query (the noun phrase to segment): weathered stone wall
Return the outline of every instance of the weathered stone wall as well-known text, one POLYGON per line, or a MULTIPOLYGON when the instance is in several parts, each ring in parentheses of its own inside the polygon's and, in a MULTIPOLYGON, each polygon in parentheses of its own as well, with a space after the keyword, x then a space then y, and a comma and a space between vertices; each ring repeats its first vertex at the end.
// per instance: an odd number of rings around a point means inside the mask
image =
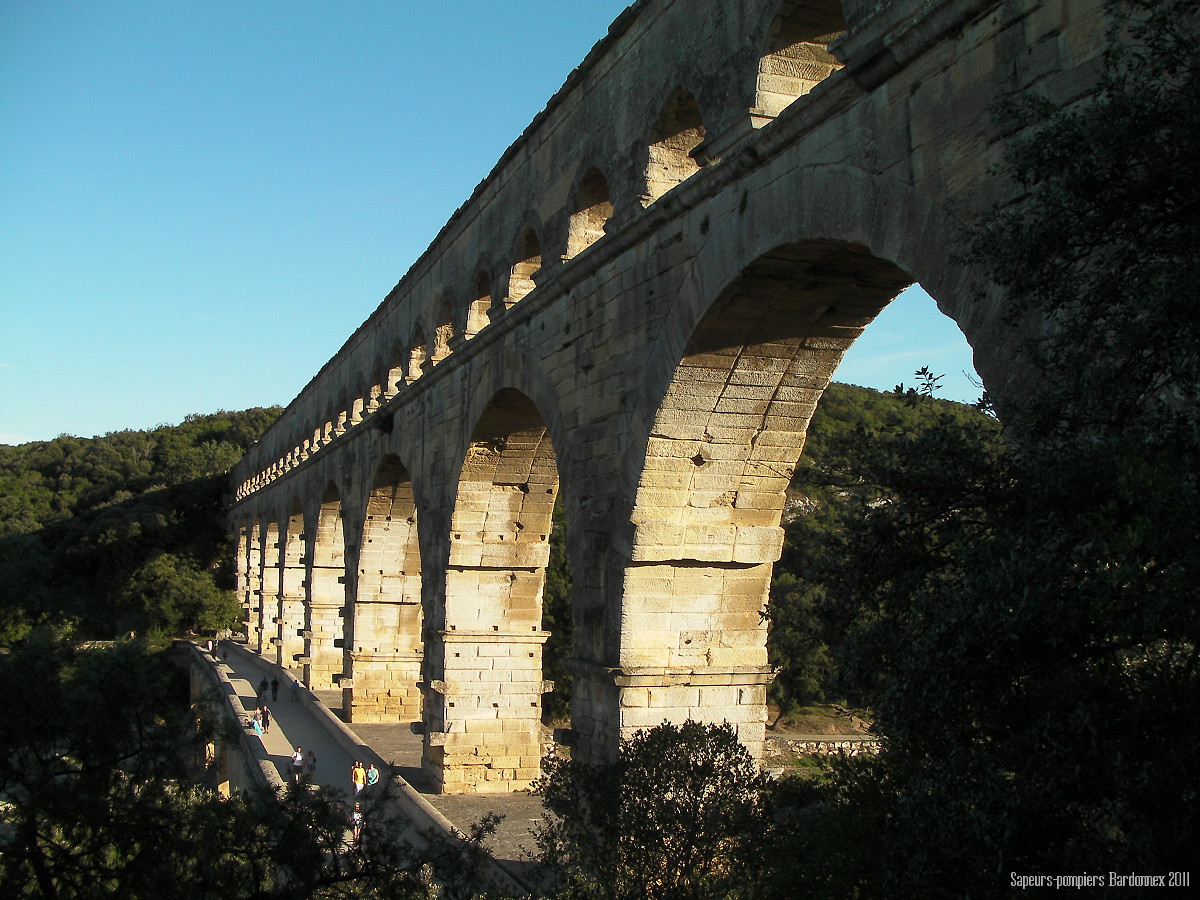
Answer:
MULTIPOLYGON (((621 737, 665 719, 729 720, 752 751, 762 751, 768 666, 761 611, 781 544, 782 502, 815 404, 847 347, 904 285, 917 279, 966 333, 987 388, 1011 408, 1021 404, 1020 332, 1003 318, 1003 298, 954 256, 959 229, 1011 188, 987 173, 1002 151, 986 110, 997 97, 1032 86, 1064 104, 1085 96, 1096 78, 1102 26, 1099 2, 920 0, 797 3, 777 0, 642 0, 623 15, 392 292, 234 470, 233 521, 259 540, 261 612, 246 580, 249 630, 273 631, 279 660, 304 659, 310 677, 341 683, 353 716, 383 721, 421 714, 427 765, 447 790, 505 790, 526 785, 536 772, 541 698, 541 598, 553 501, 562 497, 573 578, 573 726, 582 757, 610 757, 621 737), (340 642, 340 672, 330 662, 330 642, 340 642), (341 635, 331 613, 340 597, 341 635)), ((253 536, 243 542, 247 572, 256 565, 253 536)))

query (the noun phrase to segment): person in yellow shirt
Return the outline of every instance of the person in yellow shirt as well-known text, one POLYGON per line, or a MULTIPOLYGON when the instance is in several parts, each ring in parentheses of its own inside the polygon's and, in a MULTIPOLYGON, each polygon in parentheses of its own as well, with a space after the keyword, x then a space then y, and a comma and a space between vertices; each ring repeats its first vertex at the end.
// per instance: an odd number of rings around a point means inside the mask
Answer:
POLYGON ((351 772, 352 782, 355 796, 362 791, 365 785, 366 779, 366 772, 360 761, 355 760, 351 772))

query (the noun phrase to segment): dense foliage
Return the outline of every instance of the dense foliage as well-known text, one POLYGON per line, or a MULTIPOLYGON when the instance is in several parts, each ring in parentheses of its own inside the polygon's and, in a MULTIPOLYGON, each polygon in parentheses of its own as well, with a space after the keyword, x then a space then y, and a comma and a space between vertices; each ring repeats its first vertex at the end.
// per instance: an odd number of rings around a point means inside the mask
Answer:
POLYGON ((537 829, 542 861, 551 874, 557 897, 603 900, 723 898, 741 890, 749 875, 745 864, 752 856, 752 844, 760 831, 759 798, 766 781, 731 727, 687 722, 678 726, 668 723, 640 732, 621 748, 617 761, 596 766, 553 756, 544 761, 544 776, 535 787, 552 816, 537 829))
MULTIPOLYGON (((929 398, 927 405, 933 413, 912 403, 915 390, 899 386, 891 393, 833 383, 825 391, 813 417, 805 448, 790 488, 783 554, 775 567, 769 606, 769 656, 779 673, 771 686, 771 699, 785 712, 797 705, 826 700, 848 701, 865 707, 871 699, 848 682, 832 685, 838 663, 829 648, 842 638, 847 623, 828 603, 820 562, 850 560, 855 551, 846 545, 846 534, 879 499, 878 488, 863 471, 860 458, 863 447, 888 445, 897 446, 922 439, 946 424, 984 444, 996 444, 1000 438, 997 423, 971 406, 929 398)), ((932 383, 936 378, 923 371, 916 374, 932 383)))
POLYGON ((395 900, 473 895, 480 886, 470 883, 479 849, 476 842, 440 843, 418 854, 403 835, 404 824, 388 811, 387 792, 370 799, 361 841, 352 844, 344 796, 335 791, 303 787, 224 798, 204 785, 203 746, 217 728, 235 742, 242 731, 222 717, 220 698, 188 708, 186 671, 170 663, 170 651, 155 652, 142 641, 83 648, 42 626, 0 659, 0 693, 21 698, 0 717, 0 849, 0 897, 50 900, 196 898, 375 898, 395 900))
POLYGON ((777 852, 799 861, 781 892, 847 897, 859 891, 934 897, 1009 896, 1015 875, 1149 873, 1188 869, 1200 844, 1200 734, 1193 710, 1200 706, 1200 611, 1193 600, 1200 566, 1196 511, 1200 506, 1200 316, 1192 297, 1200 265, 1200 185, 1193 148, 1200 137, 1200 3, 1130 0, 1118 6, 1101 94, 1066 111, 1038 98, 1018 97, 998 111, 1000 125, 1015 134, 1005 171, 1021 200, 985 220, 973 233, 969 252, 1013 298, 1012 326, 1024 335, 1030 390, 1004 407, 1008 441, 1000 442, 925 410, 931 427, 850 445, 855 479, 868 486, 843 537, 820 548, 810 572, 824 590, 825 609, 844 639, 833 646, 841 689, 870 698, 887 749, 878 760, 845 766, 825 785, 809 786, 789 812, 777 852), (878 833, 869 849, 827 836, 878 833))
POLYGON ((80 637, 105 639, 130 632, 181 633, 197 627, 225 627, 237 621, 237 605, 232 594, 223 506, 227 471, 280 412, 275 408, 190 416, 179 426, 165 426, 149 431, 123 431, 92 439, 62 436, 52 441, 0 447, 0 645, 10 643, 39 622, 73 622, 80 637))

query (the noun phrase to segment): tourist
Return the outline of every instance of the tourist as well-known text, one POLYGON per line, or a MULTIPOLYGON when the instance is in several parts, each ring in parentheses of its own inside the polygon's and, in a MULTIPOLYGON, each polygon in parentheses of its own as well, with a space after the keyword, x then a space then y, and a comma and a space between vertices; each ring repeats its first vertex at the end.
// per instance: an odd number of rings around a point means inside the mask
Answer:
POLYGON ((258 698, 260 703, 264 700, 269 686, 267 678, 264 676, 259 684, 258 693, 258 698))
POLYGON ((305 780, 311 783, 315 783, 315 775, 317 767, 317 758, 314 751, 311 748, 307 753, 304 764, 304 774, 305 780))
POLYGON ((277 701, 279 686, 279 682, 277 677, 272 677, 270 684, 272 702, 277 701))
POLYGON ((298 699, 300 690, 300 684, 298 679, 293 678, 290 692, 291 696, 290 699, 294 702, 298 699))
POLYGON ((264 704, 262 708, 262 724, 264 733, 269 733, 271 718, 271 714, 269 708, 264 704))
POLYGON ((358 843, 361 837, 363 822, 363 815, 360 806, 357 802, 354 805, 351 819, 353 831, 353 842, 358 843))
POLYGON ((379 772, 374 763, 372 763, 366 773, 366 787, 372 787, 378 783, 379 779, 379 772))
POLYGON ((351 772, 352 782, 355 795, 359 794, 365 786, 366 780, 366 772, 359 761, 355 759, 351 772))
POLYGON ((291 757, 293 773, 293 779, 295 784, 300 784, 304 769, 305 759, 301 747, 297 746, 291 757))

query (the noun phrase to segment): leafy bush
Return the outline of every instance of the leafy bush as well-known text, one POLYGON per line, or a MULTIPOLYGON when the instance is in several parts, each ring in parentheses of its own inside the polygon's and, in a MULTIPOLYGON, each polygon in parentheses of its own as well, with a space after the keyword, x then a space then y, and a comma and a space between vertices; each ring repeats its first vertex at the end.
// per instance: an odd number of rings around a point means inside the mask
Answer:
POLYGON ((553 874, 564 896, 610 900, 736 897, 747 882, 744 863, 759 827, 758 797, 765 780, 730 725, 706 725, 690 721, 678 726, 668 723, 640 732, 621 748, 617 761, 598 766, 554 757, 544 760, 544 777, 534 786, 555 818, 536 832, 542 860, 553 874))

